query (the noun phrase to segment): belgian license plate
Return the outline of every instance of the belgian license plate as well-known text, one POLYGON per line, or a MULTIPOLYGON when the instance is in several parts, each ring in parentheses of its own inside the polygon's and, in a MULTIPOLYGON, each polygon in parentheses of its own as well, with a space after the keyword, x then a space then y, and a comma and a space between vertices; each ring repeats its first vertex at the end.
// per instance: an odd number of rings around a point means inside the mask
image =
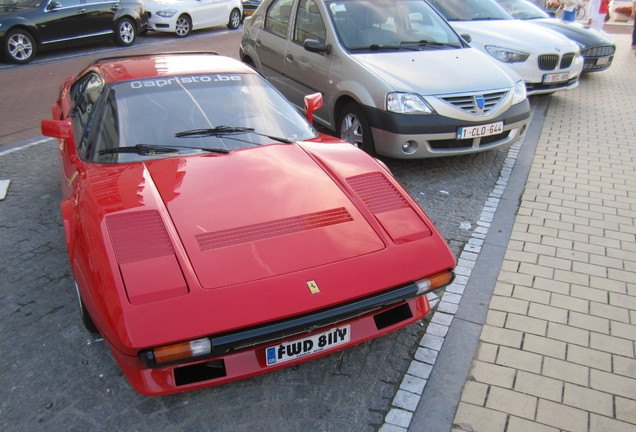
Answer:
POLYGON ((596 65, 605 65, 609 63, 610 59, 610 57, 601 57, 596 59, 596 65))
POLYGON ((543 77, 543 83, 554 83, 568 81, 569 79, 569 73, 557 73, 553 74, 545 74, 543 77))
POLYGON ((278 364, 339 346, 350 341, 350 325, 333 328, 325 332, 319 333, 305 338, 284 342, 278 345, 266 348, 266 357, 267 365, 270 366, 278 364))
POLYGON ((466 127, 462 127, 458 129, 457 134, 457 139, 467 139, 493 135, 498 134, 503 132, 503 121, 482 125, 466 127))

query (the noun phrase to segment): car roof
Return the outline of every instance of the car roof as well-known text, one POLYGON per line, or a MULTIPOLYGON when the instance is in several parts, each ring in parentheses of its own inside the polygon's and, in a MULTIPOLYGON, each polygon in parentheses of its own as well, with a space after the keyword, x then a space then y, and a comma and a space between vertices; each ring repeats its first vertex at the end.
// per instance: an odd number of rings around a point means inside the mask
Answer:
POLYGON ((160 53, 102 58, 97 60, 89 66, 89 69, 97 71, 105 81, 111 83, 129 80, 167 76, 209 73, 257 73, 250 67, 235 59, 212 52, 176 52, 172 53, 160 53))

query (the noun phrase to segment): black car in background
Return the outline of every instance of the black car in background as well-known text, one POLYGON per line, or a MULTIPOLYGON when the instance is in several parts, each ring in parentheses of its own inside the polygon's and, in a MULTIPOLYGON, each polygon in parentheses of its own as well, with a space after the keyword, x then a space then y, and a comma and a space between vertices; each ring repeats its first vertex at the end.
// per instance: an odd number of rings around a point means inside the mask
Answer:
POLYGON ((551 17, 548 13, 527 0, 497 0, 498 3, 516 19, 529 20, 534 23, 564 35, 578 44, 584 59, 583 72, 596 72, 608 69, 611 65, 616 48, 613 40, 605 33, 576 22, 570 22, 551 17))
POLYGON ((142 0, 124 0, 109 2, 102 0, 0 0, 0 40, 3 57, 6 62, 19 63, 27 63, 33 59, 38 51, 65 44, 87 41, 93 41, 98 38, 112 38, 119 46, 128 46, 134 43, 137 34, 146 31, 148 19, 142 0))

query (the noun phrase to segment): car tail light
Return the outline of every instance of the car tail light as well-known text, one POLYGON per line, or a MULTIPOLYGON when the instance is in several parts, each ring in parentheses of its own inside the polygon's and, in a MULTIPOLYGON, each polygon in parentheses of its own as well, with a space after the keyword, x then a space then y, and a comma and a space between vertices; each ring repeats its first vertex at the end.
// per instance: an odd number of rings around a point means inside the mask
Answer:
POLYGON ((212 349, 211 343, 208 338, 199 339, 190 341, 156 348, 152 350, 155 364, 159 365, 196 357, 204 356, 210 354, 212 349))
POLYGON ((454 278, 454 273, 449 270, 447 271, 441 272, 433 275, 427 278, 419 280, 415 282, 418 287, 418 295, 420 295, 428 293, 443 287, 451 283, 454 278))

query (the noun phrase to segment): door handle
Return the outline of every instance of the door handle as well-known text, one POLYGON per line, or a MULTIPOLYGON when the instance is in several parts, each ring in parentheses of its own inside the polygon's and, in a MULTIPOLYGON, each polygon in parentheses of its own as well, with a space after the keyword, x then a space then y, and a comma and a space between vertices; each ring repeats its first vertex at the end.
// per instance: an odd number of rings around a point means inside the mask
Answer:
POLYGON ((292 54, 287 54, 286 56, 286 60, 293 63, 294 59, 292 54))
POLYGON ((80 9, 78 9, 77 12, 78 14, 86 12, 86 9, 84 8, 80 9))

